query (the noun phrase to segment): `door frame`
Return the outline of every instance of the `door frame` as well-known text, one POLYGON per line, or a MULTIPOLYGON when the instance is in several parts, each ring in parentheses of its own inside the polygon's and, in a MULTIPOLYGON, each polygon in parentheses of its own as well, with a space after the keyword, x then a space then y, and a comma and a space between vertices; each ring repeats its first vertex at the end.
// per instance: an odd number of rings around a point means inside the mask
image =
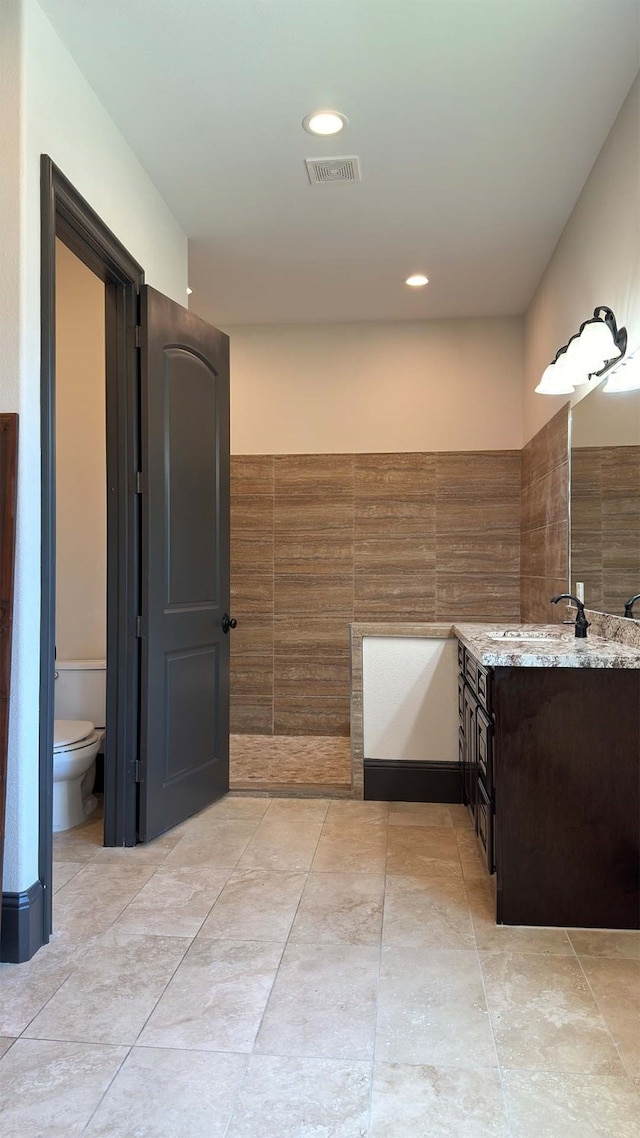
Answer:
POLYGON ((47 943, 52 929, 52 830, 56 572, 55 409, 56 339, 55 296, 55 242, 58 237, 105 283, 106 350, 107 524, 107 719, 109 726, 105 755, 105 846, 133 846, 138 838, 138 794, 140 647, 136 619, 140 611, 140 497, 136 474, 140 467, 139 374, 137 340, 140 289, 144 281, 144 271, 47 155, 41 155, 41 518, 42 532, 39 763, 39 877, 43 887, 43 943, 47 943))

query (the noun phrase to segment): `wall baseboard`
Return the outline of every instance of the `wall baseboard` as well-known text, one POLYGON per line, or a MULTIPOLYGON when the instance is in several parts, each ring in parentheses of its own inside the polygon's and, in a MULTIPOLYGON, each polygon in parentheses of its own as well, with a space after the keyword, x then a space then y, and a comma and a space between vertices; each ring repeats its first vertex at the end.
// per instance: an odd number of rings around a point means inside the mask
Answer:
POLYGON ((4 963, 22 963, 30 960, 43 944, 44 910, 44 893, 41 881, 37 881, 26 890, 21 892, 2 892, 2 913, 0 935, 0 961, 4 963))
POLYGON ((390 801, 462 803, 462 784, 458 764, 419 761, 364 759, 364 764, 364 798, 369 800, 390 801))

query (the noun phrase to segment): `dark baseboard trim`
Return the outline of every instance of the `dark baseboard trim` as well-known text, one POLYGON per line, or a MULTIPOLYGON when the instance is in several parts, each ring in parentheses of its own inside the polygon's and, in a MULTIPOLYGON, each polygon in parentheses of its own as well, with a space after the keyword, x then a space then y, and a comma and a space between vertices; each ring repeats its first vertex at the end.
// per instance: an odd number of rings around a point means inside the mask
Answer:
POLYGON ((24 892, 3 892, 2 897, 2 912, 0 934, 0 961, 6 963, 22 963, 30 960, 43 944, 44 912, 44 893, 41 881, 37 881, 24 892))
POLYGON ((364 798, 369 800, 390 801, 462 803, 462 784, 460 770, 457 764, 417 761, 368 759, 364 758, 364 798))

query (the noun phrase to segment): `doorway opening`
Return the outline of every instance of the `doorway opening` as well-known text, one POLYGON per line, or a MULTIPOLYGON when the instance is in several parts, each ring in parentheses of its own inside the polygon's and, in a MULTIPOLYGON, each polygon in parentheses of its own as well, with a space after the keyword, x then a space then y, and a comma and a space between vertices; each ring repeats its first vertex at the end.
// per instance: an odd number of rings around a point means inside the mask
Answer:
MULTIPOLYGON (((55 709, 57 576, 56 571, 57 480, 56 461, 56 332, 57 256, 67 267, 74 256, 86 274, 85 281, 102 289, 104 349, 104 454, 106 458, 106 498, 103 516, 105 555, 101 577, 106 594, 103 612, 105 647, 106 671, 106 698, 104 762, 104 845, 132 846, 137 841, 137 800, 136 763, 138 758, 140 654, 135 625, 140 593, 139 555, 140 504, 130 491, 139 467, 138 376, 135 339, 143 270, 46 155, 41 159, 42 227, 41 317, 42 336, 41 433, 42 460, 42 580, 40 692, 40 792, 39 875, 42 886, 42 944, 47 943, 52 927, 53 758, 55 709)), ((63 556, 69 561, 68 534, 63 532, 63 556)), ((90 718, 74 714, 70 719, 90 718)), ((67 476, 62 472, 62 491, 67 476)))
POLYGON ((57 237, 56 242, 56 440, 56 575, 53 824, 53 832, 66 832, 92 819, 100 832, 103 815, 104 771, 104 742, 107 731, 106 702, 107 599, 106 450, 106 354, 105 283, 57 237))
MULTIPOLYGON (((129 846, 152 839, 200 811, 229 790, 229 631, 236 623, 229 617, 229 338, 176 302, 144 284, 142 269, 46 155, 41 166, 42 206, 42 592, 40 697, 40 864, 42 945, 51 933, 53 782, 56 651, 56 252, 63 261, 74 255, 104 288, 104 408, 106 428, 106 698, 104 764, 104 845, 129 846)), ((78 706, 67 718, 95 725, 101 714, 89 715, 78 706)), ((86 462, 98 472, 101 463, 88 445, 86 462)), ((82 580, 87 611, 101 603, 87 600, 87 580, 82 580)), ((90 561, 84 565, 83 576, 93 573, 90 561)), ((62 634, 70 644, 69 627, 62 634)))

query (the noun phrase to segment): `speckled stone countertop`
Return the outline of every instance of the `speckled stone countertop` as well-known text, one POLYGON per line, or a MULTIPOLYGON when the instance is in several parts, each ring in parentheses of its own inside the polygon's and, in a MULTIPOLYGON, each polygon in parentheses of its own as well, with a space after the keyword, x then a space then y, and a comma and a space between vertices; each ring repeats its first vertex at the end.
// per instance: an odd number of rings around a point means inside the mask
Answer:
POLYGON ((588 635, 586 639, 577 639, 572 631, 556 624, 538 625, 460 623, 453 625, 453 632, 480 664, 490 667, 522 667, 640 669, 640 649, 622 644, 594 635, 588 635), (528 635, 529 639, 517 639, 528 635))

